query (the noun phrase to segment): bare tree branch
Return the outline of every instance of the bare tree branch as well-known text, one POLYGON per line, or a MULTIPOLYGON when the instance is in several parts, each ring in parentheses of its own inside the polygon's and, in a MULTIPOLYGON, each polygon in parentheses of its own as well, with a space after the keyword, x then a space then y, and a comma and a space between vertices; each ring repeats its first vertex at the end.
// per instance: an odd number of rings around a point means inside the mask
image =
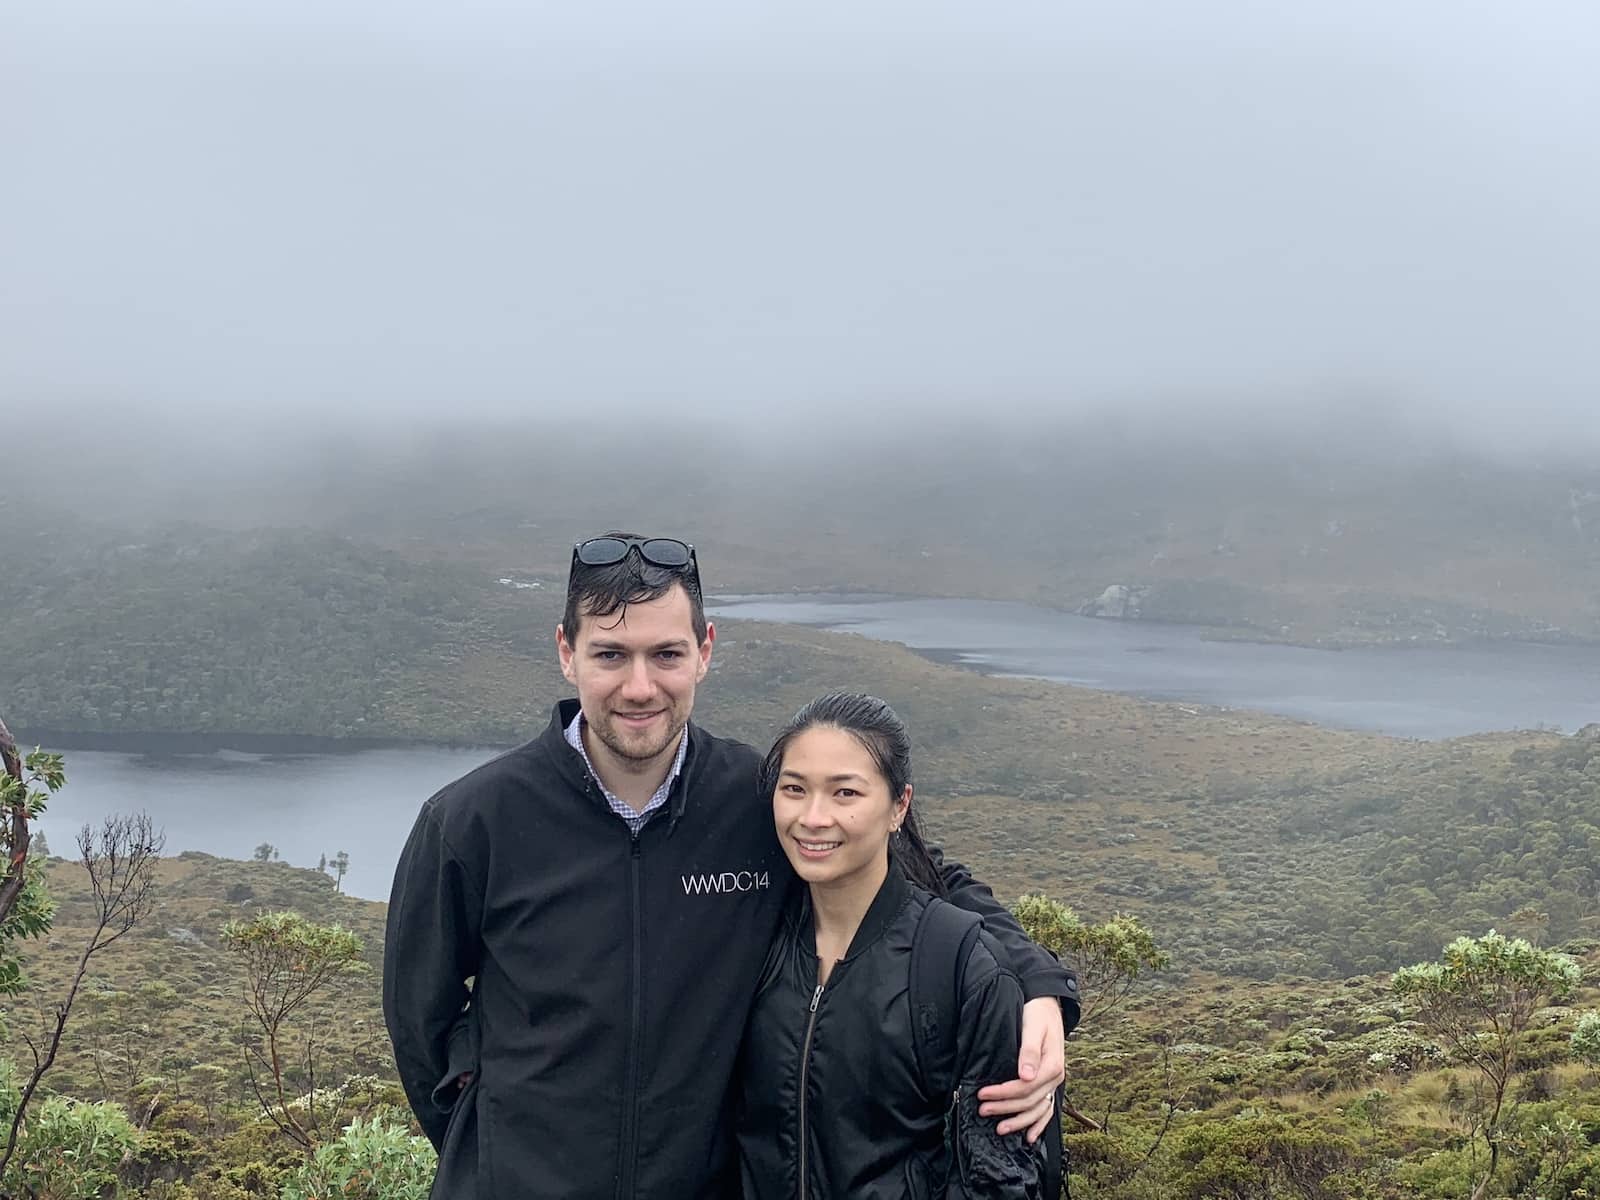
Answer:
POLYGON ((0 1178, 13 1157, 27 1109, 42 1079, 55 1062, 73 1006, 76 1001, 91 959, 136 926, 149 910, 154 882, 155 864, 164 845, 164 835, 156 832, 147 813, 108 816, 97 833, 86 823, 78 836, 80 860, 87 872, 93 893, 96 924, 81 952, 74 975, 63 999, 56 1004, 54 1021, 43 1056, 29 1038, 35 1064, 21 1092, 4 1151, 0 1155, 0 1178))

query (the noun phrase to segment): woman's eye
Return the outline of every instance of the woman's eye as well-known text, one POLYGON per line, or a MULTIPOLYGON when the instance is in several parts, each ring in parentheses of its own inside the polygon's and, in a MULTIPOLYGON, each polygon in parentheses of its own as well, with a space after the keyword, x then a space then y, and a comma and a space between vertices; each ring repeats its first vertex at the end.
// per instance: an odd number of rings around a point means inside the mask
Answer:
POLYGON ((854 789, 850 788, 840 788, 837 794, 842 798, 855 798, 861 794, 854 789))

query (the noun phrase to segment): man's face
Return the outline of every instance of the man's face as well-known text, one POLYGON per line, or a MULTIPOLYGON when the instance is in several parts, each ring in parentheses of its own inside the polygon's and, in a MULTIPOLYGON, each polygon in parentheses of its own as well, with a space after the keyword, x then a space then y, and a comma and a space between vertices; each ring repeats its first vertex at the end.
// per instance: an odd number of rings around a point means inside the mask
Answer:
POLYGON ((715 633, 709 625, 704 642, 696 643, 689 599, 682 586, 675 585, 659 599, 628 604, 621 613, 582 615, 576 639, 570 642, 564 629, 558 628, 557 641, 563 675, 576 687, 588 728, 620 768, 644 772, 667 754, 676 752, 676 741, 691 714, 696 686, 708 670, 715 633))

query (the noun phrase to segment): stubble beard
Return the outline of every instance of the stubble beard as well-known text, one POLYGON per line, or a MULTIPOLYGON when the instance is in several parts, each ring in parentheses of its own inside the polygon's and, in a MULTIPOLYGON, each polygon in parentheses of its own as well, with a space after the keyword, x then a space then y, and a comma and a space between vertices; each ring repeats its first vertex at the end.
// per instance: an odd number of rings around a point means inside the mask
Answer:
POLYGON ((651 737, 646 741, 626 737, 624 731, 609 717, 602 723, 591 723, 591 727, 612 755, 630 766, 639 767, 649 764, 661 757, 676 741, 683 731, 685 722, 669 709, 667 715, 667 728, 659 738, 651 737))

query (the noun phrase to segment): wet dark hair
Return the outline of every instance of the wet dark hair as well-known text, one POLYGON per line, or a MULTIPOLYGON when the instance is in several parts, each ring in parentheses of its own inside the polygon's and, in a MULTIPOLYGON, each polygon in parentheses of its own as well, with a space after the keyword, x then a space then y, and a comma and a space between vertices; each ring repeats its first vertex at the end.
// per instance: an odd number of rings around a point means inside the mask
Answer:
MULTIPOLYGON (((786 752, 795 737, 815 727, 835 728, 852 736, 871 756, 895 803, 911 783, 910 739, 903 721, 886 702, 865 694, 832 693, 809 702, 784 726, 763 762, 759 775, 761 792, 770 798, 776 788, 786 752)), ((944 883, 921 834, 915 801, 908 808, 898 834, 889 839, 890 860, 908 880, 936 895, 945 895, 944 883)))
MULTIPOLYGON (((620 562, 601 566, 591 566, 574 560, 569 575, 562 629, 568 645, 575 645, 581 617, 617 613, 624 617, 627 605, 660 599, 675 586, 682 586, 690 601, 691 621, 697 644, 704 643, 708 629, 697 571, 692 563, 680 568, 669 568, 646 562, 635 544, 620 562)), ((613 530, 596 536, 636 540, 639 535, 613 530)))

